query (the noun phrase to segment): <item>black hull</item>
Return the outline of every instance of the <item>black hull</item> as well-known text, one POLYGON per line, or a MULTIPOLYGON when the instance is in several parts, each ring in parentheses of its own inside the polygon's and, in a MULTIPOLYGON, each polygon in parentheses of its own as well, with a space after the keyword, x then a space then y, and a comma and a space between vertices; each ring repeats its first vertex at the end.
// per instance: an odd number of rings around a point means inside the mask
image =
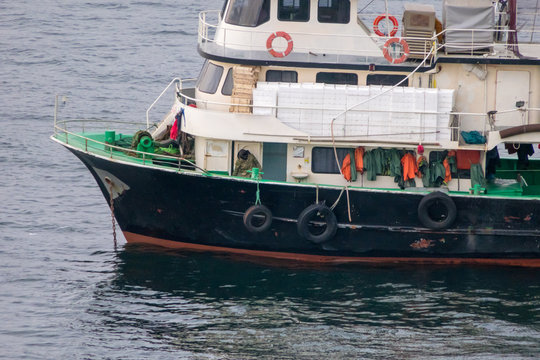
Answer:
POLYGON ((423 227, 418 218, 418 206, 424 194, 393 191, 359 189, 349 190, 352 222, 349 222, 347 200, 344 193, 334 211, 338 224, 338 230, 333 238, 320 244, 313 243, 298 235, 297 220, 299 213, 318 199, 331 206, 338 198, 342 187, 318 187, 299 184, 260 182, 261 202, 271 210, 274 218, 270 229, 261 233, 248 232, 243 223, 243 213, 255 203, 257 185, 255 181, 164 170, 113 161, 70 149, 89 169, 96 179, 106 199, 110 201, 110 189, 105 178, 111 178, 118 190, 113 198, 116 219, 129 242, 147 242, 172 247, 214 251, 229 251, 234 253, 315 261, 326 259, 345 262, 363 259, 370 262, 379 260, 450 263, 471 262, 536 266, 540 266, 540 199, 522 198, 474 196, 451 196, 457 207, 457 218, 450 228, 443 230, 433 230, 423 227))

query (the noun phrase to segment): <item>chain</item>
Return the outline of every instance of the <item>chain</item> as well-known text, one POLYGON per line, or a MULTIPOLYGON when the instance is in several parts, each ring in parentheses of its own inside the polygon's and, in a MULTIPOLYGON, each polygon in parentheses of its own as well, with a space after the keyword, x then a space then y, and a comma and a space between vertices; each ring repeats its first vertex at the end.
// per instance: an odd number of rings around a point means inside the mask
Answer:
POLYGON ((113 196, 112 183, 109 183, 110 206, 112 222, 112 228, 114 245, 114 249, 116 252, 117 248, 117 242, 116 227, 116 223, 114 213, 114 200, 113 196))

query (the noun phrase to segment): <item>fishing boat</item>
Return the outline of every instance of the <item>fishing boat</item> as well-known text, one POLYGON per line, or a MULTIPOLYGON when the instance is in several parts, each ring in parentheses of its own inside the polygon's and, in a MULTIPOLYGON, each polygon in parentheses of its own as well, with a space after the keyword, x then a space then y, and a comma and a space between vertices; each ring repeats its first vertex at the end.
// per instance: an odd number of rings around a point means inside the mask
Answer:
POLYGON ((540 36, 534 31, 538 12, 512 0, 451 0, 407 3, 392 11, 384 1, 377 1, 385 12, 371 14, 366 0, 226 0, 222 9, 199 13, 198 52, 206 60, 197 79, 174 78, 146 111, 146 120, 132 127, 119 123, 55 118, 53 140, 67 148, 84 163, 97 182, 128 243, 152 244, 173 248, 308 262, 345 263, 479 264, 540 267, 540 161, 534 158, 540 138, 540 36), (152 110, 168 91, 174 95, 171 111, 152 121, 152 110))

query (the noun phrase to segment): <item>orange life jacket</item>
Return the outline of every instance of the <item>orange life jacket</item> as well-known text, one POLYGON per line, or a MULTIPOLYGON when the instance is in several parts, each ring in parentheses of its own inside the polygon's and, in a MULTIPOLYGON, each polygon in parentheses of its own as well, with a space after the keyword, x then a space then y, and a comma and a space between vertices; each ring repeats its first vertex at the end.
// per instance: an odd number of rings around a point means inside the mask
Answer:
MULTIPOLYGON (((365 151, 363 147, 357 147, 354 154, 355 160, 355 167, 357 171, 362 175, 364 171, 363 164, 363 157, 365 151)), ((344 177, 347 181, 351 181, 351 163, 350 154, 347 154, 344 159, 342 164, 341 171, 344 177)))
POLYGON ((414 156, 410 153, 406 153, 402 158, 401 161, 403 169, 403 180, 406 181, 412 179, 416 178, 415 177, 418 173, 418 169, 416 160, 414 156))

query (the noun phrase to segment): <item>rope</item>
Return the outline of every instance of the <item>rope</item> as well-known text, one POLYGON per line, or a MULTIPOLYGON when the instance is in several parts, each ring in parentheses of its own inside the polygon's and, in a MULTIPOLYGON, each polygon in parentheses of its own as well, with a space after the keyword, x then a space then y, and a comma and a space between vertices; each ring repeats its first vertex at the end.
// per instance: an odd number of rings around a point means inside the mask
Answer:
POLYGON ((371 0, 370 2, 359 11, 357 12, 360 13, 364 10, 376 0, 371 0))
POLYGON ((348 185, 344 188, 346 189, 347 201, 348 213, 349 221, 351 224, 352 220, 350 207, 350 203, 349 192, 348 185))
POLYGON ((345 186, 341 191, 337 199, 334 203, 330 208, 332 210, 334 210, 337 205, 339 202, 344 191, 345 191, 345 186))
POLYGON ((255 205, 261 205, 260 194, 259 181, 257 181, 257 183, 256 198, 255 205))

